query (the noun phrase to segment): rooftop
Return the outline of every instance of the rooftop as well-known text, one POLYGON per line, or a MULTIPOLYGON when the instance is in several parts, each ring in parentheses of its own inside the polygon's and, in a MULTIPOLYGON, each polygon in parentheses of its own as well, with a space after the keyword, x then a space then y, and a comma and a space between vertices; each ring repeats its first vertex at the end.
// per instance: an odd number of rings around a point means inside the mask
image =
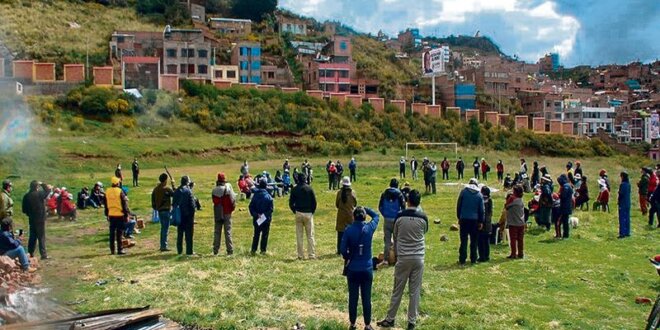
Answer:
POLYGON ((124 63, 135 64, 159 64, 160 62, 160 58, 158 57, 143 57, 129 56, 125 56, 121 58, 124 63))
POLYGON ((248 19, 243 19, 225 18, 219 18, 215 17, 209 19, 210 21, 223 22, 237 22, 248 23, 252 23, 252 21, 248 19))

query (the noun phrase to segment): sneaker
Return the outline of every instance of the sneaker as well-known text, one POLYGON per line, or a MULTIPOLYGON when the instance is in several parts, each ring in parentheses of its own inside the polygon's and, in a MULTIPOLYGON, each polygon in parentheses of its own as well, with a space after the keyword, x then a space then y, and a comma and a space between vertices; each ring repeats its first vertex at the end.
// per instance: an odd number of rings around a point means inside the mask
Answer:
POLYGON ((372 326, 370 325, 366 325, 364 328, 364 330, 373 330, 372 326))
POLYGON ((127 253, 123 251, 120 251, 116 254, 119 255, 124 255, 127 253))
POLYGON ((407 330, 411 330, 415 329, 415 324, 412 323, 408 323, 407 328, 407 330))
POLYGON ((390 321, 386 319, 384 319, 382 320, 377 322, 377 326, 387 328, 394 327, 394 320, 390 321))
POLYGON ((516 256, 514 255, 510 255, 506 257, 509 259, 516 259, 516 256))
POLYGON ((356 326, 354 325, 350 325, 349 328, 349 330, 356 330, 356 326))
POLYGON ((23 270, 24 272, 29 273, 33 273, 37 271, 37 269, 31 266, 27 267, 29 268, 23 270))

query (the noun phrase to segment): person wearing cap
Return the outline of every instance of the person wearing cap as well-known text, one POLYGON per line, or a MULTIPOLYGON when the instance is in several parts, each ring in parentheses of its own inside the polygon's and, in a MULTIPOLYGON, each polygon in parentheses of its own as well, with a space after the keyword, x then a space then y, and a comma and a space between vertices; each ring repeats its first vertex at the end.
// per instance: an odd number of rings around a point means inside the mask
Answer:
POLYGON ((233 254, 232 227, 232 213, 235 207, 236 200, 236 196, 230 183, 226 182, 226 178, 224 173, 218 173, 217 176, 216 185, 212 190, 211 194, 212 196, 214 216, 214 229, 213 252, 214 256, 218 254, 221 243, 222 232, 224 228, 224 231, 226 252, 228 256, 233 254))
POLYGON ((611 189, 608 177, 607 172, 605 169, 601 169, 599 173, 599 177, 605 181, 607 189, 610 190, 612 190, 611 189))
POLYGON ((390 254, 390 250, 392 242, 392 236, 394 228, 394 222, 400 212, 404 210, 406 206, 406 202, 402 192, 398 189, 399 183, 396 178, 392 178, 388 188, 381 194, 378 207, 379 211, 385 220, 383 228, 384 232, 384 250, 383 254, 386 263, 390 254))
POLYGON ((506 225, 509 229, 511 248, 511 253, 507 258, 511 259, 520 258, 518 259, 524 258, 524 235, 526 224, 524 214, 524 204, 522 200, 523 194, 523 187, 517 184, 513 189, 513 193, 507 200, 505 205, 506 213, 506 225))
POLYGON ((640 208, 643 216, 647 215, 648 210, 647 203, 648 199, 647 198, 649 185, 650 177, 646 168, 641 168, 641 177, 637 184, 640 208))
POLYGON ((177 252, 180 256, 183 252, 183 242, 185 236, 186 251, 186 255, 193 255, 194 253, 193 245, 194 219, 197 207, 195 199, 189 185, 192 182, 189 176, 185 175, 180 179, 181 185, 174 191, 172 204, 174 208, 178 207, 180 212, 180 222, 177 227, 177 237, 176 244, 177 252))
POLYGON ((477 245, 479 257, 478 260, 480 262, 488 262, 490 254, 490 234, 492 230, 492 225, 493 203, 490 190, 486 185, 481 188, 481 193, 483 197, 484 205, 484 223, 478 234, 477 245))
POLYGON ((619 230, 619 234, 618 238, 624 238, 630 236, 630 220, 631 198, 631 188, 629 180, 629 176, 627 172, 624 171, 620 173, 621 183, 619 187, 618 196, 619 230))
POLYGON ((5 256, 10 258, 19 260, 21 267, 24 272, 29 272, 31 273, 36 271, 36 269, 30 266, 29 259, 22 245, 23 233, 21 232, 17 237, 14 235, 13 222, 12 217, 6 217, 0 220, 0 256, 5 256))
POLYGON ((418 315, 423 277, 425 253, 425 235, 428 231, 428 216, 420 210, 421 198, 421 193, 414 189, 410 194, 406 209, 400 212, 395 220, 394 227, 394 247, 396 259, 394 274, 394 283, 387 315, 382 321, 376 322, 379 327, 394 327, 395 319, 406 284, 408 282, 409 298, 407 317, 408 324, 407 329, 414 329, 418 315))
POLYGON ((299 260, 304 259, 303 230, 307 238, 309 259, 316 259, 315 249, 314 228, 313 216, 317 207, 317 203, 314 191, 311 186, 308 185, 303 173, 298 174, 298 183, 292 190, 289 200, 289 207, 295 215, 296 232, 297 255, 299 260))
POLYGON ((500 184, 503 183, 504 175, 504 166, 502 160, 498 160, 497 165, 496 163, 497 179, 500 184))
MULTIPOLYGON (((161 173, 159 177, 159 183, 153 190, 151 196, 151 203, 152 209, 158 212, 160 227, 160 252, 166 252, 171 250, 168 247, 168 234, 171 220, 172 198, 174 194, 174 190, 168 185, 168 180, 169 176, 165 173, 161 173)), ((170 186, 174 186, 173 180, 170 186)))
POLYGON ((559 194, 560 200, 560 216, 558 220, 555 224, 555 238, 559 239, 562 238, 566 239, 569 238, 569 232, 570 228, 569 223, 569 219, 573 209, 573 189, 566 174, 561 174, 558 179, 558 183, 560 186, 559 194))
POLYGON ((345 232, 340 242, 340 251, 345 263, 345 274, 347 278, 348 289, 349 313, 349 319, 350 325, 349 329, 356 330, 357 310, 358 301, 360 294, 362 300, 363 318, 365 326, 365 330, 372 330, 371 323, 372 306, 371 305, 371 292, 373 280, 373 264, 372 247, 373 235, 378 226, 379 220, 378 214, 372 209, 361 207, 356 207, 352 213, 352 221, 350 225, 346 227, 345 232), (367 215, 371 217, 371 221, 366 222, 367 215))
POLYGON ((251 254, 255 255, 259 246, 261 254, 266 254, 270 227, 272 220, 272 214, 274 210, 274 205, 272 196, 269 193, 267 189, 268 185, 266 177, 263 177, 258 180, 258 184, 256 189, 254 189, 252 198, 249 205, 249 212, 253 219, 253 223, 254 231, 251 249, 251 254), (261 220, 258 220, 262 217, 266 219, 260 224, 261 220))
POLYGON ((344 177, 341 181, 341 188, 336 195, 335 204, 337 209, 336 222, 337 239, 336 254, 341 254, 340 246, 344 232, 353 220, 353 211, 357 204, 357 200, 355 192, 351 189, 351 182, 349 177, 344 177))
POLYGON ((5 217, 9 217, 13 216, 13 207, 14 203, 12 197, 11 199, 11 194, 13 190, 13 183, 9 180, 4 180, 2 183, 2 190, 0 193, 0 219, 4 219, 5 217))
POLYGON ((132 172, 133 186, 134 187, 138 187, 139 185, 139 174, 140 170, 137 158, 134 158, 134 160, 131 167, 132 172))
MULTIPOLYGON (((609 212, 609 201, 610 193, 605 180, 601 178, 598 180, 599 188, 599 193, 597 199, 594 203, 593 210, 597 210, 601 208, 603 212, 609 212)), ((660 197, 660 194, 657 195, 660 197)))
POLYGON ((399 174, 400 178, 404 178, 407 176, 405 175, 406 169, 406 161, 404 156, 401 156, 399 163, 399 174))
POLYGON ((579 174, 575 174, 576 181, 581 182, 578 184, 576 184, 577 188, 576 187, 575 208, 578 209, 583 210, 584 206, 586 206, 586 211, 589 211, 589 199, 590 201, 588 186, 587 177, 579 174))
POLYGON ((464 174, 465 164, 461 157, 459 157, 457 163, 456 161, 457 179, 459 179, 460 180, 464 178, 464 174))
POLYGON ((349 176, 352 182, 356 182, 356 175, 357 163, 354 157, 352 157, 348 164, 349 170, 350 175, 349 176))
POLYGON ((124 229, 124 225, 127 220, 130 213, 127 196, 120 187, 121 179, 117 177, 112 177, 111 180, 112 187, 105 192, 104 213, 108 220, 110 229, 109 240, 111 254, 115 255, 115 250, 119 256, 125 254, 122 244, 122 237, 124 229))
POLYGON ((468 184, 461 192, 458 198, 457 205, 457 218, 459 222, 460 230, 459 264, 466 264, 467 254, 468 239, 469 237, 470 255, 470 259, 473 264, 477 262, 478 255, 477 248, 478 232, 483 226, 485 214, 484 205, 484 201, 479 188, 477 179, 471 179, 468 184))
POLYGON ((551 220, 552 213, 553 201, 552 196, 554 188, 550 174, 545 174, 541 179, 541 193, 539 199, 539 225, 544 226, 546 230, 550 230, 552 219, 551 220))
POLYGON ((22 212, 28 217, 29 223, 29 229, 28 252, 30 256, 34 256, 34 252, 38 242, 38 244, 40 255, 42 259, 48 259, 46 244, 46 221, 47 217, 45 201, 52 189, 46 184, 35 180, 30 183, 29 192, 23 197, 22 208, 22 212))

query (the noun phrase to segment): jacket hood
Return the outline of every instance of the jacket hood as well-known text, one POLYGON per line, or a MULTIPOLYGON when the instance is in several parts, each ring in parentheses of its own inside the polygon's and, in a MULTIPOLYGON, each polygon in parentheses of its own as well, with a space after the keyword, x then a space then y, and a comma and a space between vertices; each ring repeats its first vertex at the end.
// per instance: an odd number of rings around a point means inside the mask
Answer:
POLYGON ((565 174, 561 174, 563 175, 560 175, 558 179, 558 183, 561 185, 563 185, 567 183, 568 183, 568 179, 566 175, 565 174))
POLYGON ((466 185, 467 190, 472 193, 480 193, 480 189, 477 185, 473 184, 470 184, 466 185))

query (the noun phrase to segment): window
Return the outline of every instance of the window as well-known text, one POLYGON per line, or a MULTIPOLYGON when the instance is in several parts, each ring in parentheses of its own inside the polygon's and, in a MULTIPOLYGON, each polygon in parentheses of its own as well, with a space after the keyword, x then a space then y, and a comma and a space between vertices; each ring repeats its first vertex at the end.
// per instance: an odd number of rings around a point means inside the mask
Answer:
POLYGON ((195 49, 190 48, 188 49, 187 50, 188 56, 186 57, 194 58, 195 56, 195 49))
POLYGON ((350 90, 350 85, 344 84, 340 84, 339 87, 339 92, 349 92, 350 90))
POLYGON ((252 70, 260 70, 261 66, 259 61, 254 61, 256 62, 252 62, 251 65, 252 70))
POLYGON ((177 65, 175 64, 171 65, 167 65, 167 73, 170 74, 176 74, 177 72, 177 65))
POLYGON ((347 45, 346 41, 341 41, 340 44, 340 49, 344 51, 347 50, 347 45))
POLYGON ((339 71, 339 77, 342 78, 348 78, 349 76, 349 72, 346 70, 343 70, 339 71))
POLYGON ((201 49, 199 50, 198 51, 198 57, 203 58, 207 58, 208 54, 208 50, 201 49))
POLYGON ((123 36, 117 36, 117 43, 121 43, 125 42, 125 37, 123 36))
POLYGON ((224 78, 223 75, 223 71, 221 70, 215 70, 215 74, 214 74, 216 79, 220 79, 224 78))
POLYGON ((257 84, 261 83, 261 77, 257 75, 258 76, 252 76, 252 81, 250 82, 254 83, 258 83, 257 84))
POLYGON ((240 69, 243 70, 247 70, 248 68, 248 62, 246 61, 242 61, 238 64, 240 64, 240 69))
POLYGON ((232 79, 236 78, 237 74, 235 70, 227 70, 226 73, 226 78, 230 78, 232 79))
POLYGON ((194 74, 195 72, 195 64, 188 64, 188 73, 190 74, 194 74))
POLYGON ((187 49, 181 49, 181 57, 185 57, 183 58, 187 57, 187 49))
POLYGON ((198 65, 198 74, 207 74, 208 72, 208 66, 206 65, 198 65))
POLYGON ((322 78, 320 77, 325 77, 326 75, 326 71, 324 70, 319 70, 319 77, 322 78))
POLYGON ((169 58, 176 58, 177 56, 177 50, 175 49, 167 49, 166 51, 168 59, 169 58))
POLYGON ((260 48, 252 48, 251 50, 252 56, 260 56, 260 48))
POLYGON ((240 47, 240 56, 247 56, 247 47, 240 47))
POLYGON ((180 72, 181 74, 185 74, 188 73, 187 67, 188 68, 187 64, 181 64, 180 67, 180 72))
POLYGON ((267 78, 270 79, 275 79, 275 72, 270 71, 272 72, 267 72, 267 78))

